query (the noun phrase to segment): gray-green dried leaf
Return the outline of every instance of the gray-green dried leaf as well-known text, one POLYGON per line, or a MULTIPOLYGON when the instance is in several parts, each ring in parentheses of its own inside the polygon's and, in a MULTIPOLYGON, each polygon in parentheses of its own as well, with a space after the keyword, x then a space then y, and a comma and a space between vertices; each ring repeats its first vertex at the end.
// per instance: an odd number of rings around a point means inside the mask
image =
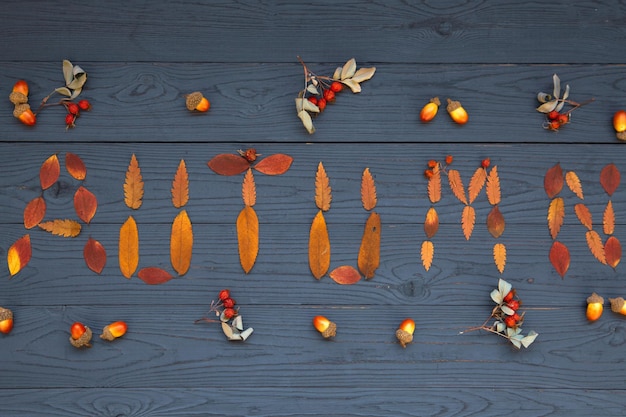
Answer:
POLYGON ((73 71, 73 67, 72 63, 68 60, 63 60, 63 73, 66 86, 67 85, 69 85, 72 81, 74 77, 73 71))
POLYGON ((374 75, 376 70, 376 67, 370 67, 368 68, 361 68, 358 70, 356 72, 351 78, 354 81, 358 83, 371 79, 374 75))
POLYGON ((313 134, 315 131, 310 114, 306 111, 302 110, 298 112, 298 116, 301 120, 303 124, 303 125, 309 134, 313 134))
POLYGON ((341 80, 342 83, 350 88, 353 93, 357 93, 361 92, 361 88, 360 84, 352 79, 341 80))
POLYGON ((71 97, 72 93, 67 87, 60 87, 55 89, 55 91, 59 94, 69 97, 71 97))
POLYGON ((341 80, 345 80, 352 77, 355 74, 356 70, 356 60, 353 58, 346 62, 342 68, 340 78, 341 80))

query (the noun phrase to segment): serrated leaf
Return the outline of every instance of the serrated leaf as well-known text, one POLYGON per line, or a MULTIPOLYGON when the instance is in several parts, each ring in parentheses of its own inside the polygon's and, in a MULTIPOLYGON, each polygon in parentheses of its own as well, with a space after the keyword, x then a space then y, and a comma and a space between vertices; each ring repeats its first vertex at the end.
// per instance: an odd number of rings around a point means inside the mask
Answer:
POLYGON ((464 204, 467 205, 468 203, 465 193, 464 187, 462 181, 459 171, 452 169, 448 170, 448 179, 451 190, 454 196, 464 204))
POLYGON ((563 172, 559 162, 547 171, 544 177, 544 189, 549 198, 553 198, 560 193, 563 187, 564 182, 563 172))
POLYGON ((585 236, 589 248, 591 252, 596 259, 603 264, 606 264, 606 260, 604 250, 604 246, 602 242, 601 238, 597 232, 593 230, 589 230, 591 231, 587 231, 585 236))
POLYGON ((552 200, 549 206, 548 213, 547 217, 549 230, 551 235, 552 239, 555 239, 559 232, 564 220, 565 211, 564 208, 564 199, 559 197, 552 200))
POLYGON ((603 188, 608 195, 611 196, 619 186, 621 179, 621 175, 617 167, 612 163, 605 165, 600 174, 600 182, 603 188))
POLYGON ((27 205, 24 210, 23 216, 24 220, 24 226, 26 229, 30 229, 36 226, 44 219, 46 212, 47 206, 45 201, 43 197, 39 196, 30 201, 27 205))
POLYGON ((89 269, 98 274, 100 274, 105 267, 107 258, 106 251, 103 245, 98 241, 90 237, 86 243, 83 250, 83 256, 86 263, 89 269))
POLYGON ((288 155, 279 153, 271 155, 260 160, 253 168, 258 171, 264 174, 269 175, 279 175, 283 174, 288 171, 293 161, 292 157, 288 155))
POLYGON ((343 285, 351 285, 356 283, 362 278, 359 272, 353 267, 349 265, 344 265, 336 268, 330 272, 329 276, 337 283, 343 285))
POLYGON ((472 206, 466 205, 463 210, 461 219, 462 229, 466 240, 470 239, 475 223, 475 211, 472 206))
POLYGON ((427 187, 428 191, 429 200, 434 204, 441 200, 441 174, 440 170, 437 165, 433 170, 433 175, 429 178, 427 187))
POLYGON ((434 246, 433 242, 427 240, 422 242, 421 249, 421 257, 422 263, 426 271, 430 270, 434 256, 434 246))
POLYGON ((494 205, 487 217, 487 228, 491 235, 495 238, 499 238, 503 233, 505 229, 505 221, 503 216, 499 209, 498 205, 494 205))
POLYGON ((353 93, 360 93, 362 90, 360 84, 352 79, 348 79, 340 81, 349 88, 352 92, 353 93))
POLYGON ((182 158, 179 164, 173 180, 171 190, 172 199, 172 203, 175 208, 180 208, 186 205, 189 200, 189 179, 185 161, 182 158))
POLYGON ((377 203, 377 196, 375 183, 370 171, 369 168, 365 168, 362 175, 361 186, 361 196, 362 204, 365 210, 370 210, 374 209, 377 203))
POLYGON ((579 199, 583 200, 584 196, 583 192, 582 185, 578 176, 574 171, 568 171, 565 176, 565 180, 567 184, 570 189, 579 199))
POLYGON ((124 192, 125 204, 132 209, 138 209, 142 204, 142 200, 144 193, 144 185, 139 165, 135 155, 133 153, 126 173, 124 187, 124 192))
POLYGON ((341 80, 345 80, 352 77, 354 74, 355 76, 356 68, 356 59, 352 58, 346 62, 342 68, 340 78, 341 80))
POLYGON ((310 115, 307 111, 303 110, 300 110, 297 115, 300 118, 303 125, 309 134, 313 134, 315 132, 315 128, 313 124, 312 119, 310 115))
POLYGON ((80 186, 76 191, 74 195, 74 205, 75 211, 78 217, 85 223, 89 224, 93 218, 96 212, 98 204, 96 196, 83 186, 80 186))
POLYGON ((369 67, 365 68, 359 68, 351 78, 351 80, 352 80, 358 83, 371 79, 374 75, 376 71, 376 67, 369 67))
POLYGON ((189 269, 191 261, 193 248, 193 232, 191 222, 186 211, 182 210, 175 218, 172 224, 170 240, 170 258, 173 269, 180 275, 184 275, 189 269))
POLYGON ((65 156, 65 165, 66 169, 71 176, 77 180, 81 181, 85 179, 86 177, 87 170, 85 165, 81 158, 73 153, 67 152, 65 156))
POLYGON ((590 211, 585 204, 580 203, 575 205, 574 209, 577 217, 583 226, 585 226, 588 230, 592 230, 592 215, 590 211))
POLYGON ((329 179, 323 165, 320 161, 316 174, 315 183, 315 201, 316 205, 320 210, 324 211, 328 211, 332 200, 331 188, 329 184, 329 179))
POLYGON ((495 264, 497 267, 498 271, 502 274, 505 268, 506 262, 506 248, 504 244, 500 243, 496 243, 493 248, 493 256, 495 264))
POLYGON ((469 204, 473 203, 480 193, 480 192, 485 184, 487 179, 487 170, 479 166, 474 173, 471 178, 468 186, 469 204))
POLYGON ((494 166, 490 171, 487 179, 486 192, 488 200, 491 205, 496 205, 500 203, 501 199, 500 181, 498 173, 497 166, 494 166))
POLYGON ((56 219, 50 221, 42 222, 37 225, 42 229, 54 235, 65 237, 75 237, 79 235, 81 230, 81 225, 77 222, 73 220, 69 219, 56 219))
POLYGON ((424 230, 426 235, 429 239, 435 236, 438 230, 439 226, 439 219, 438 214, 434 207, 431 207, 427 212, 424 223, 424 230))
POLYGON ((256 190, 254 178, 251 169, 248 169, 244 177, 242 185, 242 198, 245 205, 251 207, 255 205, 256 201, 256 190))
POLYGON ((241 211, 237 219, 237 230, 239 254, 241 266, 246 274, 250 272, 255 263, 258 254, 259 246, 259 226, 257 214, 253 208, 249 206, 245 206, 241 211))
POLYGON ((569 268, 570 262, 570 255, 569 250, 566 245, 558 241, 554 241, 552 245, 550 250, 549 257, 551 263, 559 275, 560 275, 563 279, 569 268))
POLYGON ((614 236, 610 236, 606 241, 604 245, 605 259, 607 264, 615 269, 621 260, 622 250, 621 244, 619 240, 614 236))
POLYGON ((367 221, 364 230, 358 256, 358 268, 362 275, 368 280, 373 278, 380 263, 381 222, 380 217, 378 213, 372 212, 367 221))
POLYGON ((309 243, 309 266, 312 273, 315 278, 318 279, 322 278, 327 272, 330 266, 331 247, 326 223, 322 212, 320 209, 315 217, 310 228, 309 243))
POLYGON ((20 272, 29 262, 32 256, 32 251, 30 235, 26 234, 12 244, 7 251, 7 262, 10 275, 13 276, 20 272))
POLYGON ((615 215, 613 207, 611 200, 609 200, 605 208, 603 216, 603 230, 606 235, 612 235, 615 230, 615 215))
POLYGON ((139 257, 139 242, 138 229, 135 221, 133 217, 130 215, 120 229, 118 251, 118 257, 120 270, 126 278, 130 279, 138 267, 139 257))
POLYGON ((163 269, 156 267, 146 267, 141 269, 138 273, 138 277, 142 280, 147 284, 152 285, 156 285, 161 284, 167 282, 173 278, 173 275, 163 269))
POLYGON ((225 176, 231 176, 240 174, 247 170, 250 166, 250 164, 246 159, 239 155, 231 154, 218 154, 207 163, 208 167, 216 173, 225 176))
POLYGON ((51 187, 58 180, 60 173, 60 166, 58 158, 56 154, 53 154, 43 163, 40 169, 40 184, 43 191, 51 187))

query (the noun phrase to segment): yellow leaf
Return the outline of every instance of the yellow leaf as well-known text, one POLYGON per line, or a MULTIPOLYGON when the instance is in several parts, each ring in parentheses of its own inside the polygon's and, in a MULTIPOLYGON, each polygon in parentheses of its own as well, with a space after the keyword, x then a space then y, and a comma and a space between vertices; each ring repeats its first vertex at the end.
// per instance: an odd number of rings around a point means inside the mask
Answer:
POLYGON ((469 204, 472 204, 478 196, 486 182, 487 176, 487 172, 485 168, 479 166, 476 170, 470 180, 468 188, 469 200, 469 204))
POLYGON ((430 178, 428 182, 428 194, 430 201, 434 204, 441 200, 441 173, 438 165, 433 170, 433 174, 430 178))
POLYGON ((31 258, 32 254, 32 250, 30 236, 26 234, 16 241, 14 244, 10 246, 7 252, 7 262, 9 271, 11 276, 15 275, 23 269, 27 265, 31 258))
POLYGON ((452 169, 448 171, 448 179, 450 187, 455 197, 461 201, 462 203, 467 205, 468 203, 465 193, 464 187, 462 181, 459 171, 452 169))
POLYGON ((565 211, 564 208, 564 202, 563 198, 559 197, 553 199, 550 204, 547 217, 549 230, 551 235, 552 239, 555 239, 559 232, 564 220, 565 211))
POLYGON ((592 230, 586 232, 586 240, 589 248, 594 257, 603 264, 606 264, 606 260, 605 256, 604 247, 601 238, 597 232, 592 230))
POLYGON ((309 266, 312 273, 315 278, 318 279, 322 278, 327 272, 330 266, 331 253, 331 249, 328 231, 323 213, 320 209, 315 217, 310 228, 309 245, 309 266))
POLYGON ((358 256, 358 267, 360 272, 364 275, 366 279, 370 279, 374 277, 376 269, 379 267, 380 261, 381 222, 379 214, 372 211, 366 223, 358 256))
POLYGON ((494 166, 490 171, 487 180, 486 188, 486 192, 488 200, 491 205, 496 205, 500 203, 501 199, 500 182, 497 170, 497 166, 494 166))
POLYGON ((173 180, 172 185, 171 191, 172 197, 172 202, 175 208, 180 208, 186 205, 189 199, 189 181, 188 174, 185 161, 181 160, 178 167, 173 180))
POLYGON ((241 211, 237 219, 237 229, 239 253, 241 265, 245 273, 249 273, 254 265, 258 253, 259 245, 259 225, 257 215, 253 208, 249 206, 245 206, 241 211))
POLYGON ((581 183, 579 178, 574 171, 568 171, 565 176, 565 180, 567 184, 570 189, 576 196, 582 200, 584 197, 581 183))
POLYGON ((375 207, 377 203, 377 199, 375 183, 373 177, 370 172, 366 167, 362 175, 361 189, 361 193, 362 203, 365 210, 371 210, 375 207))
POLYGON ((186 210, 182 210, 175 218, 172 225, 170 241, 170 258, 173 269, 180 275, 184 275, 189 269, 192 256, 193 240, 193 232, 191 223, 186 210))
POLYGON ((244 177, 242 187, 242 196, 244 205, 251 207, 255 205, 256 201, 256 190, 255 183, 253 175, 252 170, 249 168, 244 177))
POLYGON ((422 264, 427 272, 431 267, 434 255, 434 244, 430 241, 423 241, 421 248, 421 254, 422 264))
POLYGON ((463 210, 462 215, 461 224, 462 222, 462 229, 466 240, 469 240, 473 231, 474 226, 475 222, 475 211, 472 206, 466 205, 463 210))
POLYGON ((120 270, 126 278, 130 279, 138 267, 139 259, 139 242, 138 229, 135 221, 133 217, 130 215, 120 229, 118 254, 120 270))
POLYGON ((125 204, 132 209, 138 209, 141 205, 144 192, 144 184, 138 162, 134 154, 133 154, 126 173, 124 188, 125 204))
POLYGON ((613 235, 615 228, 615 215, 611 200, 609 200, 603 214, 603 230, 606 235, 613 235))
POLYGON ((494 261, 497 267, 498 271, 502 274, 504 270, 506 262, 506 249, 505 245, 501 243, 496 243, 493 248, 493 253, 494 261))
POLYGON ((39 227, 44 230, 55 235, 65 237, 75 237, 79 235, 81 230, 81 225, 77 222, 73 220, 67 219, 56 219, 50 221, 39 223, 39 227))
POLYGON ((330 205, 332 199, 331 188, 329 184, 329 179, 323 166, 322 162, 320 162, 316 173, 315 188, 315 199, 316 205, 320 210, 325 211, 329 211, 330 205))

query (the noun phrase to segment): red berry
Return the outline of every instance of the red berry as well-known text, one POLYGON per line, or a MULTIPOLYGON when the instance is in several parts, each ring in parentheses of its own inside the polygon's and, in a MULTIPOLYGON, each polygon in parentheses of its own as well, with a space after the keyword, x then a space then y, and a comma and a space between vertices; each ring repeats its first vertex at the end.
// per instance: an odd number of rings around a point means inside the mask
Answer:
POLYGON ((318 103, 318 98, 314 96, 310 96, 306 99, 309 99, 307 100, 313 104, 317 105, 318 103))
POLYGON ((326 89, 328 90, 324 90, 323 96, 326 101, 331 103, 335 101, 335 92, 330 89, 326 89))
POLYGON ((517 320, 512 316, 507 316, 504 320, 505 325, 510 328, 515 327, 517 324, 517 320))
POLYGON ((429 160, 428 163, 428 167, 431 168, 435 168, 437 165, 437 161, 433 160, 429 160))
POLYGON ((74 124, 76 117, 74 114, 68 113, 65 118, 65 123, 67 127, 67 128, 71 128, 75 127, 75 124, 74 124))
POLYGON ((424 175, 426 179, 429 179, 433 177, 434 173, 431 169, 427 169, 424 171, 424 175))
POLYGON ((89 101, 84 99, 78 102, 78 107, 82 110, 87 111, 91 110, 91 105, 89 101))
POLYGON ((329 89, 335 93, 341 92, 343 88, 343 84, 341 82, 336 81, 332 82, 329 89))
POLYGON ((550 111, 547 115, 548 119, 552 121, 552 120, 556 120, 558 119, 560 114, 558 111, 554 110, 552 111, 550 111))
POLYGON ((74 115, 78 115, 79 111, 79 106, 75 103, 72 102, 67 104, 67 109, 70 114, 74 115))
POLYGON ((226 308, 223 313, 223 314, 226 319, 230 319, 236 315, 236 311, 232 308, 226 308))
POLYGON ((227 298, 223 300, 223 304, 225 308, 233 308, 236 303, 232 298, 227 298))
POLYGON ((504 298, 503 301, 506 303, 508 303, 512 301, 515 295, 515 290, 511 290, 504 298))
POLYGON ((521 320, 521 316, 517 313, 515 313, 511 316, 515 321, 517 323, 521 320))
POLYGON ((507 303, 507 305, 508 307, 515 311, 516 311, 519 309, 520 305, 520 301, 516 300, 512 300, 507 303))
POLYGON ((327 103, 326 99, 322 98, 320 100, 319 98, 317 105, 321 113, 325 108, 327 103))
POLYGON ((560 114, 558 117, 558 123, 562 125, 565 124, 569 123, 570 118, 569 114, 560 114))
POLYGON ((219 292, 219 298, 222 302, 223 301, 226 299, 230 298, 230 292, 228 289, 224 289, 219 292))
POLYGON ((490 158, 486 158, 482 160, 481 164, 482 168, 488 168, 490 165, 490 158))
POLYGON ((447 155, 445 159, 446 164, 449 165, 453 162, 453 156, 451 155, 447 155))

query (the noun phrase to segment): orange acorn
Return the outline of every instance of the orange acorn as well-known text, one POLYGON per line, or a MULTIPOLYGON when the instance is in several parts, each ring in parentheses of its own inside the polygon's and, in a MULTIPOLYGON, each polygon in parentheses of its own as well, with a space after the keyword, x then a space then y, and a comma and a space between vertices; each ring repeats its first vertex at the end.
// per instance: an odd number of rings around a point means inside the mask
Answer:
POLYGON ((30 105, 26 103, 17 104, 14 109, 13 113, 14 117, 18 118, 23 124, 30 126, 34 125, 36 122, 36 118, 30 107, 30 105))
POLYGON ((613 117, 613 126, 616 132, 616 137, 620 140, 626 141, 626 111, 622 110, 618 110, 613 117))
POLYGON ((103 328, 103 332, 99 337, 105 340, 111 341, 122 336, 126 333, 127 329, 127 324, 123 321, 118 321, 111 323, 103 328))
POLYGON ((77 348, 88 347, 86 348, 92 347, 90 343, 92 336, 92 332, 90 328, 79 322, 72 323, 70 330, 70 336, 69 340, 72 345, 77 348))
POLYGON ((604 299, 600 296, 594 292, 592 295, 587 298, 587 305, 586 316, 589 321, 594 321, 598 320, 601 316, 603 312, 603 307, 604 299))
POLYGON ((430 100, 430 102, 425 105, 420 112, 420 118, 422 122, 428 122, 432 120, 436 115, 439 107, 441 103, 437 96, 430 100))
POLYGON ((13 327, 13 315, 11 310, 1 307, 0 308, 0 333, 6 334, 10 333, 13 327))
POLYGON ((626 315, 626 302, 624 298, 623 297, 619 297, 617 298, 609 299, 611 306, 611 310, 616 313, 623 314, 621 315, 626 315))
POLYGON ((210 106, 210 102, 199 92, 194 92, 186 96, 186 106, 188 110, 193 111, 195 110, 201 112, 205 112, 209 110, 210 106))
POLYGON ((336 324, 323 316, 315 316, 312 321, 315 328, 321 333, 323 337, 327 339, 336 335, 336 324))
POLYGON ((14 85, 12 91, 13 92, 17 92, 23 94, 24 96, 28 96, 29 92, 29 88, 27 83, 23 80, 18 80, 14 85))
POLYGON ((446 108, 449 114, 453 120, 458 124, 463 124, 467 123, 469 117, 467 111, 464 109, 459 101, 454 101, 448 98, 447 100, 448 104, 446 108))
POLYGON ((415 323, 413 319, 407 318, 401 323, 399 327, 396 331, 396 337, 404 349, 407 345, 413 341, 413 336, 415 329, 415 323))

